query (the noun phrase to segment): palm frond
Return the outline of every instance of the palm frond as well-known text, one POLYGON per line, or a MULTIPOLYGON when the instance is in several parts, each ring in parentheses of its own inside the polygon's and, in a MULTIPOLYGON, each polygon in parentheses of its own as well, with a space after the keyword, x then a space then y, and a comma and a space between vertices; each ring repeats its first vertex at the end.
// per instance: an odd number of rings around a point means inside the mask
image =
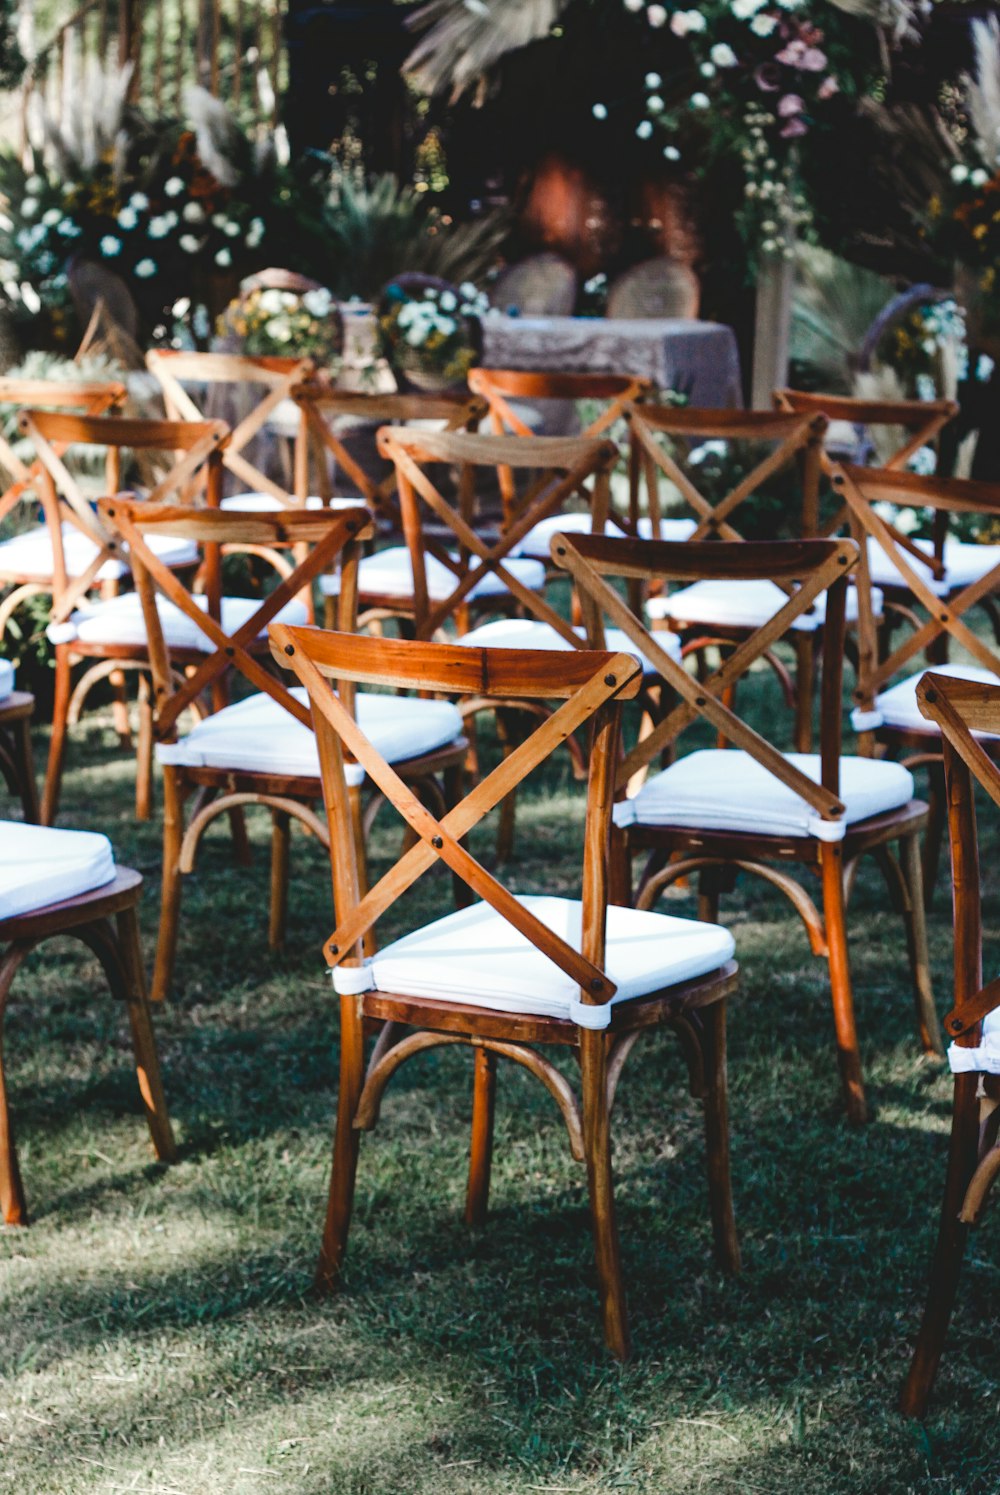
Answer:
POLYGON ((993 172, 1000 161, 1000 24, 994 14, 986 21, 979 20, 974 22, 971 29, 976 61, 976 76, 966 75, 963 81, 965 90, 967 111, 978 149, 985 165, 993 172))
POLYGON ((904 40, 918 40, 920 35, 920 19, 930 8, 927 0, 828 0, 837 8, 846 13, 868 21, 888 34, 896 44, 904 40))
POLYGON ((424 93, 435 94, 449 88, 454 99, 477 82, 505 55, 547 35, 569 0, 430 0, 408 23, 414 28, 427 30, 405 62, 403 70, 424 93))
POLYGON ((796 362, 808 366, 818 384, 832 393, 850 393, 854 384, 855 361, 871 325, 895 293, 891 283, 874 272, 848 262, 827 251, 807 245, 799 249, 791 331, 791 356, 796 362))
POLYGON ((195 131, 198 155, 206 168, 222 186, 235 187, 251 167, 253 155, 252 148, 228 108, 203 87, 189 84, 184 91, 183 101, 186 117, 195 131))

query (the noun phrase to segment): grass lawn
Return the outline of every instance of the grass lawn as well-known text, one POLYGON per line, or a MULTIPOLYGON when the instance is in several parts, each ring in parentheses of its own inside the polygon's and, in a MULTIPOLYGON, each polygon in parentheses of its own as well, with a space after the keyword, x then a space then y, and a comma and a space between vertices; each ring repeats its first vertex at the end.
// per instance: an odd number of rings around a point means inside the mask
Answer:
MULTIPOLYGON (((532 1491, 822 1495, 1000 1491, 1000 1372, 997 1367, 1000 1255, 991 1225, 973 1239, 951 1340, 927 1428, 903 1421, 893 1408, 919 1318, 944 1168, 951 1084, 917 1052, 902 933, 874 864, 861 873, 852 904, 852 955, 865 1063, 877 1120, 854 1133, 842 1121, 825 974, 789 907, 762 885, 744 881, 722 907, 736 933, 743 983, 729 1020, 734 1183, 746 1271, 727 1282, 711 1266, 699 1106, 685 1094, 682 1060, 666 1035, 643 1041, 626 1067, 616 1114, 618 1198, 636 1355, 623 1369, 601 1347, 584 1184, 549 1096, 520 1067, 501 1068, 491 1219, 485 1233, 471 1237, 461 1223, 471 1086, 470 1054, 444 1048, 407 1065, 388 1090, 379 1128, 364 1139, 345 1289, 323 1302, 310 1292, 326 1190, 336 1082, 337 1016, 319 946, 331 927, 328 868, 317 845, 295 836, 289 951, 279 958, 266 952, 268 821, 250 820, 257 855, 249 873, 234 869, 223 823, 206 841, 197 875, 186 883, 176 997, 157 1019, 181 1162, 169 1170, 153 1165, 138 1106, 122 1015, 97 989, 95 967, 70 945, 52 947, 19 978, 6 1022, 6 1052, 32 1228, 0 1233, 0 1493, 63 1495, 116 1491, 227 1495, 503 1495, 532 1491)), ((132 820, 132 766, 100 719, 72 737, 61 824, 107 829, 121 859, 148 874, 143 923, 147 957, 153 953, 160 848, 158 826, 132 820)), ((573 890, 581 795, 559 758, 521 809, 513 887, 573 890)), ((949 903, 943 874, 929 931, 939 1007, 946 1011, 951 959, 949 903)), ((423 909, 448 907, 448 879, 424 879, 423 909)), ((769 675, 753 677, 761 711, 779 711, 769 675)), ((376 851, 395 850, 395 830, 382 815, 376 851)), ((695 913, 693 899, 679 898, 669 911, 695 913)), ((998 844, 984 835, 985 866, 998 844)))

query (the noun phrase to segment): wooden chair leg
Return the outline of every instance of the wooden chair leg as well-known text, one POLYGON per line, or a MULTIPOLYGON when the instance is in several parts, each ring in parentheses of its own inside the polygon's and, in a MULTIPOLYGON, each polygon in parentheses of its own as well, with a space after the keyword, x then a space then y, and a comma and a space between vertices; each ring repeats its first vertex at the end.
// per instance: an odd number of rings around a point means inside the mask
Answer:
POLYGON ((608 859, 608 899, 610 903, 631 908, 633 901, 632 868, 627 835, 624 831, 613 825, 611 829, 608 859))
POLYGON ((581 1030, 580 1056, 584 1142, 602 1321, 606 1345, 613 1355, 622 1360, 629 1358, 631 1347, 614 1199, 609 1110, 607 1091, 607 1048, 605 1035, 597 1031, 581 1030))
POLYGON ((907 906, 903 911, 914 992, 918 1030, 924 1053, 944 1059, 944 1048, 931 985, 920 846, 916 834, 901 838, 899 845, 900 858, 907 889, 907 906))
MULTIPOLYGON (((516 818, 516 791, 514 789, 501 800, 497 836, 497 861, 501 864, 508 863, 513 854, 516 818)), ((502 753, 504 760, 515 750, 517 733, 514 714, 497 710, 495 714, 497 733, 502 749, 502 753)))
POLYGON ((933 763, 929 765, 928 805, 929 813, 924 836, 922 874, 925 909, 929 911, 932 907, 947 816, 947 801, 945 789, 943 764, 933 763))
POLYGON ((158 1054, 146 990, 136 912, 134 908, 127 908, 116 916, 118 940, 127 987, 127 1004, 138 1083, 144 1106, 154 1152, 160 1162, 176 1161, 176 1148, 161 1077, 158 1054))
POLYGON ((35 774, 30 729, 31 725, 30 718, 24 717, 16 724, 13 736, 13 749, 17 776, 24 817, 28 823, 38 824, 40 812, 37 785, 35 774))
POLYGON ((290 817, 286 811, 275 809, 272 813, 272 840, 269 939, 269 949, 278 950, 284 946, 286 931, 289 879, 290 817))
POLYGON ((820 850, 823 902, 834 1022, 840 1072, 849 1122, 859 1125, 868 1119, 856 1025, 848 952, 842 869, 842 850, 839 843, 821 843, 820 850))
POLYGON ((363 1025, 358 997, 342 995, 340 1005, 341 1018, 340 1031, 341 1056, 337 1117, 327 1212, 321 1249, 316 1275, 316 1287, 321 1293, 336 1287, 342 1267, 353 1204, 360 1135, 354 1124, 364 1079, 363 1025))
POLYGON ((795 704, 795 751, 802 753, 810 753, 812 745, 812 717, 816 667, 817 635, 800 629, 794 636, 796 657, 795 704))
POLYGON ((57 645, 56 650, 54 704, 47 766, 42 800, 41 821, 44 826, 53 825, 58 808, 63 767, 71 682, 71 659, 68 645, 57 645))
POLYGON ((741 1271, 741 1255, 735 1220, 731 1183, 726 1028, 726 1001, 722 999, 701 1010, 706 1088, 704 1107, 709 1198, 715 1254, 721 1268, 730 1275, 741 1271))
POLYGON ((246 828, 245 816, 241 806, 236 806, 228 811, 233 847, 233 853, 234 861, 238 866, 245 867, 252 865, 252 852, 246 828))
POLYGON ((472 1228, 483 1228, 487 1214, 493 1145, 497 1055, 488 1049, 475 1048, 472 1121, 469 1168, 464 1222, 472 1228))
POLYGON ((8 997, 13 980, 23 960, 32 947, 28 944, 15 944, 8 947, 0 959, 0 1217, 7 1226, 27 1225, 27 1210, 22 1181, 19 1169, 6 1085, 3 1061, 3 1021, 8 997))
POLYGON ((108 678, 113 690, 112 712, 114 727, 119 739, 122 749, 131 750, 133 744, 129 715, 125 672, 121 670, 113 670, 108 678))
POLYGON ((959 1219, 962 1202, 978 1160, 979 1107, 976 1095, 979 1076, 975 1073, 955 1074, 953 1113, 947 1173, 937 1243, 931 1268, 927 1299, 922 1322, 900 1404, 902 1414, 918 1418, 924 1415, 942 1353, 954 1305, 962 1260, 969 1227, 959 1219))
POLYGON ((175 768, 166 765, 163 776, 163 852, 160 919, 151 992, 153 1001, 163 1001, 169 993, 173 978, 182 891, 182 874, 180 870, 180 854, 184 828, 184 796, 175 768))
POLYGON ((139 723, 137 746, 135 811, 137 820, 145 822, 152 818, 154 744, 153 715, 150 698, 149 682, 145 674, 140 674, 138 703, 139 723))

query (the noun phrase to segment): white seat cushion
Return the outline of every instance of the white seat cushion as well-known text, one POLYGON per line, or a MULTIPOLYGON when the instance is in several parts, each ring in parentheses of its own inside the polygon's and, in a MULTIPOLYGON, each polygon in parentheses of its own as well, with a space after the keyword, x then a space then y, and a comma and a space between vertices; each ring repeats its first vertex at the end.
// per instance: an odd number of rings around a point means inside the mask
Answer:
MULTIPOLYGON (((577 534, 592 534, 592 515, 584 512, 569 512, 550 516, 532 527, 512 551, 514 555, 537 558, 547 563, 550 559, 552 538, 556 533, 577 534)), ((660 538, 665 541, 686 542, 698 527, 693 519, 663 519, 660 524, 660 538)), ((639 539, 652 539, 652 521, 646 516, 640 516, 637 527, 639 539)), ((611 514, 603 532, 621 538, 626 533, 611 514)))
POLYGON ((283 512, 290 508, 303 507, 314 510, 326 508, 336 510, 357 507, 365 501, 361 499, 332 497, 326 504, 321 496, 308 496, 302 505, 291 493, 289 497, 290 503, 282 503, 274 494, 254 491, 230 495, 222 499, 220 508, 225 511, 238 511, 254 513, 283 512))
POLYGON ((0 920, 10 919, 92 891, 112 881, 115 876, 114 856, 109 839, 100 834, 27 825, 19 822, 1 821, 0 826, 0 920))
MULTIPOLYGON (((651 598, 647 604, 647 612, 653 620, 667 619, 710 627, 757 628, 763 626, 787 601, 786 595, 775 583, 767 579, 726 581, 710 579, 696 582, 669 595, 651 598)), ((826 611, 826 593, 821 593, 810 609, 791 624, 793 630, 811 632, 822 626, 826 611)), ((846 618, 849 623, 857 621, 858 603, 856 588, 849 586, 846 599, 846 618)), ((876 616, 882 612, 882 594, 873 588, 872 603, 876 616)))
MULTIPOLYGON (((647 781, 633 798, 615 806, 614 819, 621 827, 635 824, 673 826, 773 835, 837 839, 830 822, 823 822, 814 809, 743 750, 709 749, 692 752, 647 781)), ((913 798, 914 786, 911 772, 894 762, 847 756, 840 759, 840 798, 847 808, 842 824, 851 824, 907 804, 913 798)), ((821 779, 820 755, 791 753, 783 756, 816 783, 821 779)))
MULTIPOLYGON (((481 625, 455 641, 463 646, 562 651, 570 651, 573 646, 548 624, 541 620, 501 618, 481 625)), ((608 627, 605 631, 605 645, 609 651, 628 653, 640 659, 645 673, 656 674, 655 667, 646 659, 622 630, 608 627)), ((681 659, 681 640, 676 634, 662 633, 655 639, 667 655, 679 663, 681 659)), ((582 639, 586 637, 584 628, 576 628, 575 631, 582 639)))
MULTIPOLYGON (((157 746, 157 760, 162 764, 219 768, 246 772, 319 778, 320 770, 315 733, 292 717, 267 693, 257 693, 202 720, 181 742, 157 746)), ((454 703, 358 692, 356 699, 357 725, 389 763, 399 763, 443 748, 462 737, 463 721, 454 703)), ((347 764, 347 781, 359 785, 365 776, 360 766, 347 764)), ((309 705, 304 688, 296 687, 290 693, 304 705, 309 705)))
MULTIPOLYGON (((904 679, 877 697, 875 710, 881 719, 881 725, 905 731, 916 731, 939 735, 938 724, 921 715, 916 696, 916 686, 927 670, 923 670, 904 679)), ((942 664, 932 666, 934 673, 1000 687, 1000 677, 977 666, 942 664)))
MULTIPOLYGON (((973 582, 1000 564, 1000 546, 969 543, 946 537, 942 557, 945 567, 945 575, 939 580, 935 580, 930 571, 907 553, 903 556, 934 595, 944 596, 973 582)), ((869 572, 873 583, 883 587, 908 587, 908 583, 891 559, 872 537, 867 540, 869 572)), ((914 545, 929 556, 933 556, 934 547, 930 540, 916 538, 914 545)))
MULTIPOLYGON (((390 547, 362 559, 358 566, 360 592, 407 599, 413 596, 413 575, 410 554, 405 546, 390 547)), ((458 585, 458 578, 441 562, 428 553, 425 560, 428 591, 431 601, 445 601, 458 585)), ((545 568, 541 563, 531 559, 515 558, 504 561, 507 570, 527 588, 533 591, 542 591, 545 585, 545 568)), ((490 571, 478 581, 467 595, 468 600, 491 596, 509 596, 509 591, 502 579, 490 571)), ((340 583, 339 575, 320 577, 320 586, 324 595, 338 595, 340 583)), ((478 559, 473 559, 473 566, 478 567, 478 559)))
MULTIPOLYGON (((387 946, 362 968, 333 968, 335 990, 350 992, 373 990, 421 998, 458 1001, 503 1012, 571 1019, 591 1028, 608 1026, 610 1005, 588 1006, 580 1003, 578 985, 485 902, 443 917, 387 946)), ((607 911, 605 971, 618 988, 613 1003, 630 1000, 716 970, 733 957, 733 936, 721 926, 610 905, 607 911)), ((547 896, 526 896, 517 900, 576 950, 580 950, 582 906, 578 900, 547 896)))
POLYGON ((14 667, 10 661, 0 658, 0 700, 8 698, 14 689, 15 677, 14 667))
MULTIPOLYGON (((138 593, 132 592, 97 603, 73 613, 65 623, 50 624, 47 632, 53 644, 79 642, 93 645, 108 644, 141 647, 147 644, 146 628, 138 593)), ((206 653, 214 653, 215 646, 206 634, 174 604, 158 593, 156 601, 166 642, 169 648, 195 650, 206 653)), ((221 625, 225 634, 232 635, 261 607, 260 600, 248 598, 221 598, 221 625)), ((305 604, 293 599, 280 609, 272 620, 295 626, 308 622, 305 604)), ((201 611, 207 611, 208 602, 205 596, 194 596, 193 601, 201 611)))
MULTIPOLYGON (((54 571, 53 547, 48 528, 42 524, 0 544, 0 576, 21 576, 42 582, 51 581, 54 571)), ((84 575, 98 553, 98 547, 89 537, 68 522, 62 529, 64 558, 68 577, 73 578, 84 575)), ((174 568, 196 564, 199 558, 198 545, 182 538, 152 535, 147 537, 148 546, 166 565, 174 568)), ((129 570, 121 559, 112 558, 105 561, 95 576, 97 581, 121 579, 129 570)))
POLYGON ((959 1046, 953 1043, 948 1047, 948 1057, 950 1068, 954 1073, 981 1072, 1000 1075, 1000 1010, 994 1009, 983 1020, 980 1044, 972 1048, 959 1046))

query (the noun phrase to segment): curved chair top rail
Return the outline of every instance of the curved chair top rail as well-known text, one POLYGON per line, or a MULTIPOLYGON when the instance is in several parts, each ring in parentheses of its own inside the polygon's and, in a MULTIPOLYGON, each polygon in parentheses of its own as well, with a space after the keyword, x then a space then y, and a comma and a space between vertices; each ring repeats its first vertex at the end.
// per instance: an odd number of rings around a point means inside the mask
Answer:
POLYGON ((487 413, 485 402, 462 391, 427 393, 371 392, 341 390, 321 379, 303 381, 292 388, 291 397, 298 402, 318 408, 329 413, 387 422, 438 419, 454 421, 457 415, 467 414, 468 418, 487 413))
POLYGON ((551 540, 551 552, 556 564, 564 568, 569 552, 574 551, 601 575, 632 579, 654 576, 662 579, 688 582, 701 576, 721 580, 768 579, 789 583, 804 581, 812 572, 834 560, 846 575, 856 564, 861 551, 854 539, 809 539, 785 541, 738 540, 672 541, 598 535, 556 533, 551 540))
POLYGON ((77 408, 93 413, 91 407, 96 405, 103 409, 123 402, 127 393, 125 385, 121 381, 107 380, 70 381, 34 379, 0 376, 0 403, 24 406, 55 406, 77 408))
POLYGON ((820 408, 815 411, 722 410, 709 408, 685 407, 644 403, 628 413, 630 418, 668 434, 701 436, 706 438, 764 440, 784 440, 805 431, 816 440, 823 436, 829 423, 826 415, 820 408))
POLYGON ((98 511, 119 530, 126 521, 142 534, 155 533, 185 538, 200 544, 273 547, 317 543, 335 528, 341 528, 357 541, 373 538, 374 530, 369 510, 361 502, 354 508, 321 509, 317 508, 274 511, 198 508, 183 504, 153 503, 123 493, 98 499, 98 511))
POLYGON ((905 400, 897 401, 876 400, 800 391, 784 388, 773 391, 773 398, 779 408, 800 413, 823 413, 831 420, 843 420, 858 425, 898 425, 908 428, 917 428, 936 418, 942 418, 940 425, 951 419, 959 412, 957 402, 946 399, 930 401, 905 400))
POLYGON ((488 398, 491 393, 526 399, 612 400, 627 394, 638 400, 654 392, 655 386, 652 380, 638 376, 585 372, 552 372, 537 370, 517 370, 475 367, 469 371, 468 383, 471 390, 488 398))
POLYGON ((255 382, 265 384, 280 383, 297 375, 306 379, 316 366, 310 358, 159 349, 147 352, 146 361, 148 369, 158 377, 162 374, 181 380, 187 379, 204 383, 255 382))
POLYGON ((911 472, 892 469, 860 467, 848 464, 835 464, 832 470, 832 483, 842 492, 851 486, 867 503, 886 502, 906 507, 924 507, 953 512, 992 512, 1000 510, 1000 483, 976 479, 923 476, 911 472))
POLYGON ((516 469, 571 470, 581 466, 591 469, 618 461, 618 449, 614 443, 606 439, 547 436, 483 435, 465 432, 432 432, 387 426, 378 431, 378 449, 383 456, 390 457, 394 448, 405 452, 416 461, 450 462, 472 467, 504 467, 516 469))
POLYGON ((211 447, 221 447, 229 435, 229 429, 223 421, 179 421, 109 416, 88 416, 33 409, 22 411, 19 427, 26 433, 40 435, 44 440, 71 445, 117 446, 136 450, 189 451, 201 443, 211 447))

